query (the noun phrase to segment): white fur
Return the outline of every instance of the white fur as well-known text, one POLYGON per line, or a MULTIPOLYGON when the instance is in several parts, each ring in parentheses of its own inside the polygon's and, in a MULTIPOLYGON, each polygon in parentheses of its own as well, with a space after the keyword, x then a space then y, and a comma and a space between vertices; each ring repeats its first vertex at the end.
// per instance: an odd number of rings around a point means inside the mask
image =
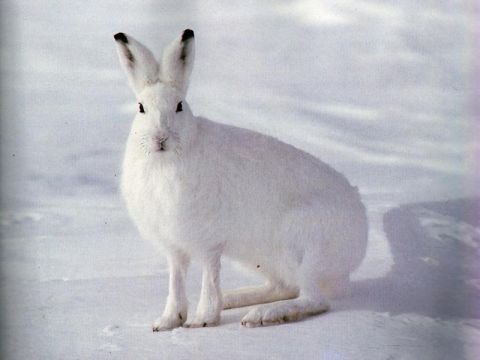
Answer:
POLYGON ((350 273, 359 266, 365 254, 368 228, 365 210, 357 190, 349 184, 345 177, 315 157, 271 137, 247 130, 213 122, 204 118, 193 116, 184 98, 193 62, 193 38, 184 43, 179 37, 169 47, 160 63, 153 63, 150 52, 128 35, 128 44, 118 41, 120 59, 125 65, 126 47, 134 57, 133 63, 125 67, 138 100, 146 112, 135 117, 126 147, 121 187, 129 212, 143 237, 162 248, 170 263, 170 287, 164 314, 154 324, 154 330, 164 330, 183 325, 193 327, 214 325, 219 323, 221 309, 278 301, 251 309, 241 323, 249 327, 285 322, 328 310, 326 297, 331 290, 346 285, 350 273), (264 276, 268 282, 264 287, 235 290, 222 296, 219 282, 220 261, 223 255, 264 276), (202 290, 196 313, 185 325, 188 305, 185 290, 185 277, 190 258, 203 264, 202 290), (183 46, 187 46, 185 60, 178 59, 183 46), (183 103, 183 112, 175 112, 179 101, 183 103), (165 151, 159 151, 159 144, 164 138, 165 151), (152 78, 152 69, 157 69, 156 77, 152 78))

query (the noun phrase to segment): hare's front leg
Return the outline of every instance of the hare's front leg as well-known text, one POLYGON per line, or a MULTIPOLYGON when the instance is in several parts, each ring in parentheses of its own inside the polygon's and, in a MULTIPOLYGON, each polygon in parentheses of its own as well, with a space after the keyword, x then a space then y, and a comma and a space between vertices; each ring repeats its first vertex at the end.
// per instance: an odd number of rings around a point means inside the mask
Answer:
POLYGON ((169 330, 183 325, 187 318, 188 306, 188 302, 185 290, 185 280, 190 258, 184 253, 175 249, 168 254, 169 269, 170 273, 169 278, 169 292, 165 308, 162 316, 155 321, 153 325, 153 331, 158 331, 169 330))
POLYGON ((203 260, 202 283, 201 293, 195 316, 191 321, 184 325, 186 327, 201 327, 214 326, 218 324, 220 319, 220 313, 223 308, 222 296, 220 286, 221 249, 216 248, 210 252, 203 260))

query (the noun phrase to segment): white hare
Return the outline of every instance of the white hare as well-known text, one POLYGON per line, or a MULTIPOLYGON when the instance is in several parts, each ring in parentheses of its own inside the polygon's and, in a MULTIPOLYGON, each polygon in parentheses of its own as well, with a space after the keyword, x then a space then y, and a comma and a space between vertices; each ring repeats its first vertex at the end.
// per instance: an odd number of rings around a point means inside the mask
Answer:
POLYGON ((347 285, 350 273, 357 268, 365 255, 368 229, 366 213, 357 189, 349 184, 345 177, 313 156, 271 137, 247 130, 221 124, 193 115, 185 99, 194 60, 194 32, 188 28, 166 48, 158 63, 149 49, 127 34, 119 33, 114 36, 121 62, 137 98, 139 109, 132 126, 125 152, 121 187, 129 212, 143 237, 161 247, 168 259, 170 272, 168 296, 163 314, 153 325, 154 332, 180 326, 191 327, 213 326, 219 323, 221 310, 257 304, 242 318, 242 324, 249 327, 281 323, 324 312, 328 309, 328 298, 334 289, 347 285), (266 277, 266 285, 239 289, 222 294, 220 286, 220 263, 223 255, 266 277), (200 261, 203 267, 202 285, 199 303, 195 315, 187 320, 188 304, 185 289, 185 279, 190 259, 200 261))

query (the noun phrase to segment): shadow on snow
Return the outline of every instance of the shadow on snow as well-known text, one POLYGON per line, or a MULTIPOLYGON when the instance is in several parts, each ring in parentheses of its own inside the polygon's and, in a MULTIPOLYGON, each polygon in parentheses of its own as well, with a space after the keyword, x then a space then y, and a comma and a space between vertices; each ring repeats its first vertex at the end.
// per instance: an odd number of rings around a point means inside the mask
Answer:
POLYGON ((336 310, 362 309, 393 314, 414 313, 434 318, 444 319, 457 318, 480 318, 480 264, 479 260, 480 244, 480 232, 478 228, 480 221, 480 199, 476 199, 462 199, 439 202, 418 203, 405 205, 389 210, 383 217, 384 228, 394 261, 391 271, 383 278, 353 282, 351 296, 335 303, 336 310))

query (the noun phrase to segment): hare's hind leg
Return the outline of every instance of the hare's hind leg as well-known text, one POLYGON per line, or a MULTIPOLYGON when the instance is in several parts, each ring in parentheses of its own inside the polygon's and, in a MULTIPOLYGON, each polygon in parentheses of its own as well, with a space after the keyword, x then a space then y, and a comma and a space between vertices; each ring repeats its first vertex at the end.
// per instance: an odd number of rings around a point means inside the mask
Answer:
POLYGON ((349 295, 350 275, 343 275, 329 278, 321 281, 320 286, 323 294, 329 299, 335 299, 347 296, 349 295))
POLYGON ((223 296, 223 309, 229 309, 247 306, 272 302, 282 300, 292 299, 298 296, 298 289, 278 284, 273 283, 269 281, 265 284, 261 286, 240 288, 226 292, 223 296))
POLYGON ((300 289, 298 298, 280 301, 269 304, 259 305, 248 312, 241 321, 242 325, 249 327, 265 326, 278 324, 286 322, 299 320, 308 316, 319 314, 328 310, 329 306, 319 286, 322 277, 316 275, 312 276, 304 276, 300 285, 300 289))

